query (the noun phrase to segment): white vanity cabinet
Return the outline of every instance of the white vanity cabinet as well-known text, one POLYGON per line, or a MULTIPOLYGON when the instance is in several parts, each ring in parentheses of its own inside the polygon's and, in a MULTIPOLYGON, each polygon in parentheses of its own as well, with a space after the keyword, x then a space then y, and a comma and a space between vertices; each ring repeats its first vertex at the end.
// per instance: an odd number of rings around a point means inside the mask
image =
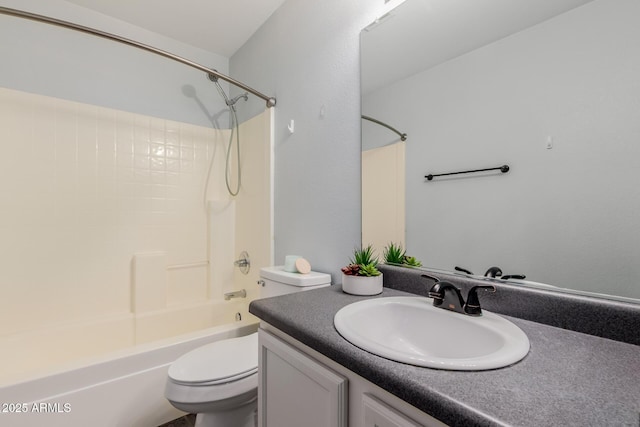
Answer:
POLYGON ((288 426, 323 427, 347 427, 347 378, 337 374, 268 332, 259 330, 259 372, 258 411, 261 427, 284 427, 288 426))
POLYGON ((401 413, 394 409, 367 393, 362 395, 363 413, 363 427, 422 427, 422 425, 415 422, 401 413))
POLYGON ((267 324, 262 323, 259 332, 259 377, 258 400, 259 427, 444 427, 441 422, 403 401, 323 355, 267 324))

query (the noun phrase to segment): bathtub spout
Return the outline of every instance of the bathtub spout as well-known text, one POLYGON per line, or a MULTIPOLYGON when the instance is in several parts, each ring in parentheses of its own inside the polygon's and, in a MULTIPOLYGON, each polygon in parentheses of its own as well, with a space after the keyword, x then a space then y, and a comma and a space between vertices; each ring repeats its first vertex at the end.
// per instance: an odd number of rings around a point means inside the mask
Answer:
POLYGON ((246 290, 244 289, 241 290, 227 293, 224 294, 224 298, 225 300, 229 300, 233 298, 246 298, 246 290))

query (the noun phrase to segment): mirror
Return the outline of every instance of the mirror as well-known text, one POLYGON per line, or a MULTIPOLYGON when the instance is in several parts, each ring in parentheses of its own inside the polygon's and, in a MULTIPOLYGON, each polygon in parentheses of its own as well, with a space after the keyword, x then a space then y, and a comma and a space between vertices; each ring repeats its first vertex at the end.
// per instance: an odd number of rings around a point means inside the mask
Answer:
POLYGON ((363 244, 373 244, 380 256, 387 242, 400 243, 427 268, 452 271, 457 265, 482 277, 491 266, 499 266, 504 275, 525 275, 522 285, 547 286, 640 302, 640 135, 640 3, 634 0, 549 0, 530 2, 507 0, 408 0, 363 30, 361 37, 362 60, 362 114, 378 120, 407 135, 405 142, 394 131, 369 120, 362 120, 363 244), (497 170, 424 178, 428 175, 498 167, 509 165, 507 174, 497 170))

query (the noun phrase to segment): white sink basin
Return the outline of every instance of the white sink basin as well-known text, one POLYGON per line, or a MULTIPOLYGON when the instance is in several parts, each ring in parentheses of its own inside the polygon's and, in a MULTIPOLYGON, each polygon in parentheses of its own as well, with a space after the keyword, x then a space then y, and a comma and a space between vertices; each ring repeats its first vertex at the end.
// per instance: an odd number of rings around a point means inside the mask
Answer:
POLYGON ((337 330, 345 339, 360 348, 374 354, 396 361, 418 366, 450 370, 483 370, 499 368, 513 364, 526 356, 529 350, 529 340, 522 330, 511 322, 495 314, 483 310, 483 316, 474 317, 434 307, 432 299, 423 297, 388 297, 360 301, 346 306, 337 312, 334 318, 334 323, 337 330))

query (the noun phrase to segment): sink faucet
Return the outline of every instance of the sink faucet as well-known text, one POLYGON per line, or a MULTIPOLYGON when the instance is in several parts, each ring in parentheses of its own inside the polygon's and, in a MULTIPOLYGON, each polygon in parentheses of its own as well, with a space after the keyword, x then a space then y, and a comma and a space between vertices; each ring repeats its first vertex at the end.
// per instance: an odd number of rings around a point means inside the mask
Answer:
MULTIPOLYGON (((509 278, 518 279, 523 279, 526 277, 523 275, 507 275, 503 276, 502 270, 496 266, 492 266, 484 273, 484 277, 491 278, 501 278, 507 281, 509 278)), ((461 267, 455 265, 455 270, 471 275, 474 275, 471 271, 461 267)))
POLYGON ((499 267, 490 267, 485 273, 484 275, 485 277, 494 278, 501 276, 502 276, 503 272, 502 271, 499 267))
POLYGON ((495 286, 491 285, 483 285, 481 286, 475 286, 470 289, 468 294, 466 303, 464 306, 464 312, 469 315, 476 316, 482 315, 482 312, 477 293, 477 290, 481 289, 487 291, 492 292, 496 292, 495 286))
MULTIPOLYGON (((477 293, 478 290, 486 290, 492 292, 496 291, 495 286, 491 285, 474 286, 469 291, 466 303, 462 296, 460 289, 449 282, 441 281, 438 279, 429 291, 429 295, 433 300, 433 306, 464 314, 474 316, 481 316, 482 312, 477 293)), ((421 276, 433 280, 434 277, 426 275, 421 276)))

